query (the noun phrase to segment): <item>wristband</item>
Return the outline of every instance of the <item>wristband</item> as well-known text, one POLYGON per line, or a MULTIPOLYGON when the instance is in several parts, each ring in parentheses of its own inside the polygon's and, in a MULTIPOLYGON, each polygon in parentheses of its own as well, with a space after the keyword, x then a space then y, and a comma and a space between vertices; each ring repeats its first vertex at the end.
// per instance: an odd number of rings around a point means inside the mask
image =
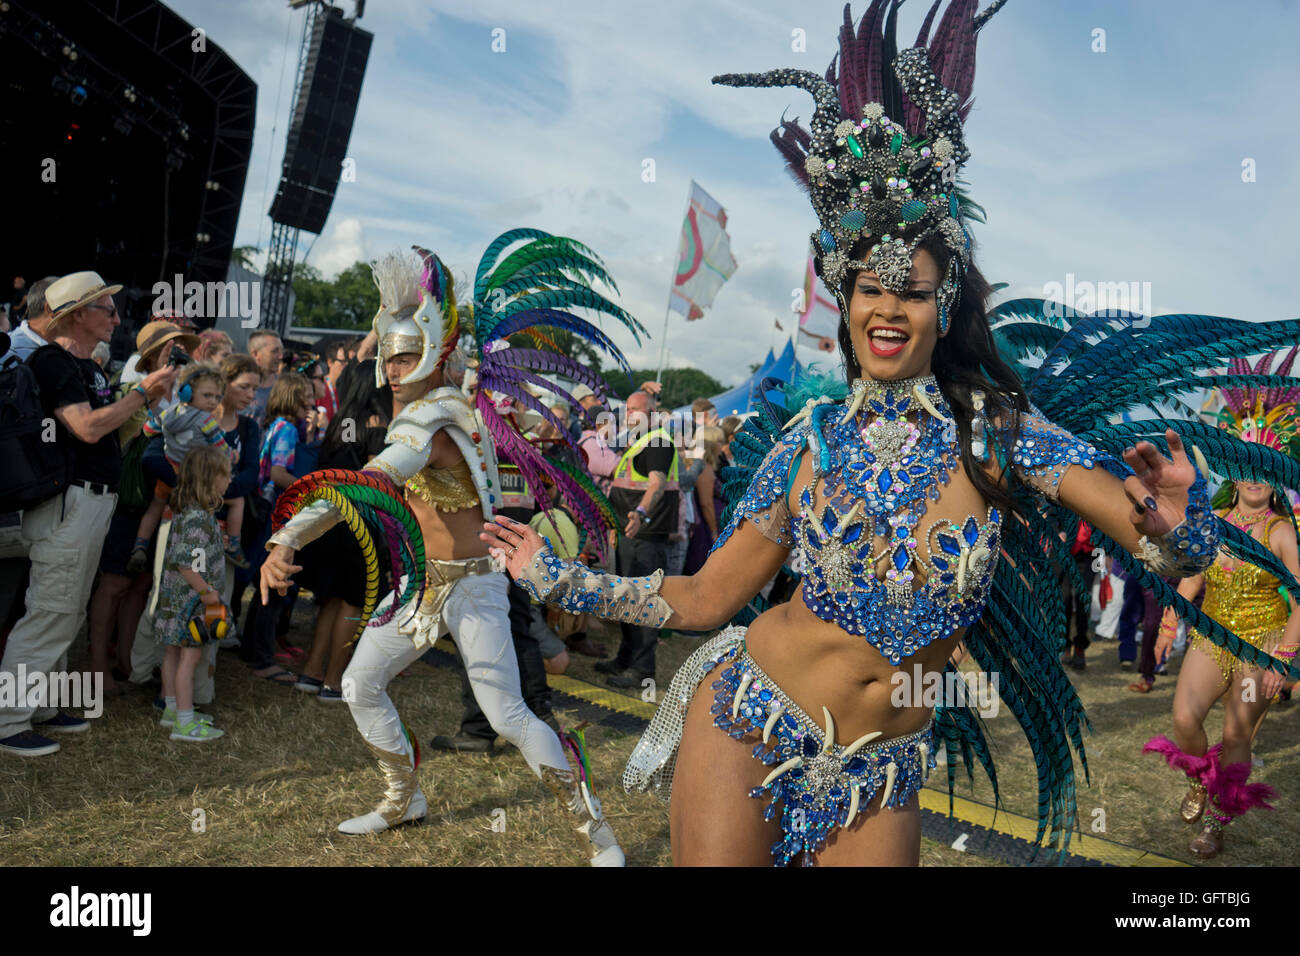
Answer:
POLYGON ((137 383, 132 389, 133 392, 138 392, 142 397, 146 406, 149 404, 150 400, 147 390, 143 388, 143 386, 137 383))
POLYGON ((1162 577, 1187 578, 1201 572, 1213 562, 1219 548, 1219 535, 1209 500, 1205 479, 1198 473, 1196 479, 1188 491, 1188 504, 1183 521, 1169 532, 1153 539, 1143 535, 1139 540, 1140 549, 1136 556, 1150 572, 1162 577))
POLYGON ((644 507, 639 505, 634 509, 635 513, 639 514, 643 519, 648 519, 649 516, 648 513, 644 507))

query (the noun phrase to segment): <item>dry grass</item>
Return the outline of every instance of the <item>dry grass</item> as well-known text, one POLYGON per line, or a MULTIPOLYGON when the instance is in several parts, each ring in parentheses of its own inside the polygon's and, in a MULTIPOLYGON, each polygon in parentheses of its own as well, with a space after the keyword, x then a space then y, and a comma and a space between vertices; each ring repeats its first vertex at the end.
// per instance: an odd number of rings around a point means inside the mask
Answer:
MULTIPOLYGON (((233 656, 223 652, 217 676, 217 703, 210 709, 227 736, 207 746, 169 742, 146 693, 111 700, 88 734, 61 738, 65 749, 53 758, 0 760, 0 865, 538 865, 583 865, 586 856, 552 798, 514 749, 500 744, 495 756, 455 756, 426 750, 419 776, 431 807, 426 824, 368 837, 346 837, 334 831, 338 821, 369 809, 380 794, 380 778, 343 705, 325 705, 307 695, 252 678, 233 656), (493 831, 494 810, 504 810, 505 831, 493 831), (196 833, 195 809, 203 809, 206 826, 196 833)), ((1107 838, 1185 860, 1191 832, 1176 817, 1180 779, 1155 756, 1139 756, 1142 741, 1168 729, 1173 680, 1162 677, 1155 692, 1142 698, 1125 690, 1131 676, 1118 670, 1113 643, 1099 643, 1090 652, 1088 671, 1076 678, 1096 731, 1089 741, 1092 788, 1080 785, 1080 813, 1086 828, 1103 809, 1107 838)), ((1232 826, 1223 864, 1289 864, 1296 846, 1295 793, 1300 792, 1300 759, 1295 708, 1284 704, 1265 722, 1256 750, 1268 763, 1258 776, 1280 790, 1277 813, 1253 812, 1232 826)), ((632 865, 657 866, 671 863, 666 809, 649 795, 624 795, 617 781, 636 737, 595 726, 586 732, 601 797, 632 865)), ((418 663, 390 689, 405 720, 421 738, 455 730, 459 716, 459 683, 452 672, 418 663)), ((1007 713, 989 722, 1006 808, 1033 816, 1037 795, 1026 745, 1013 717, 1007 713)), ((988 860, 923 839, 922 862, 927 865, 988 865, 988 860)), ((661 647, 659 675, 662 687, 697 641, 676 635, 661 647)), ((302 601, 295 622, 295 639, 305 642, 313 606, 302 601)), ((589 659, 577 658, 570 676, 597 682, 589 659)), ((958 792, 991 803, 989 786, 978 777, 973 791, 963 785, 958 792)), ((72 667, 84 666, 84 638, 74 650, 72 667)), ((1209 723, 1213 735, 1222 721, 1216 712, 1209 723)))

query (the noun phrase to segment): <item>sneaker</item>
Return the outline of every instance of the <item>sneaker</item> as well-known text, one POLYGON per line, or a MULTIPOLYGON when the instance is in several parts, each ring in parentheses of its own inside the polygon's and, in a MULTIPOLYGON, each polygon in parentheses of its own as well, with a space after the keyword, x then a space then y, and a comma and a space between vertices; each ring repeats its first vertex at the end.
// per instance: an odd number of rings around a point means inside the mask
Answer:
POLYGON ((593 665, 595 670, 603 674, 612 675, 620 674, 624 669, 617 661, 616 659, 606 661, 602 661, 593 665))
MULTIPOLYGON (((159 721, 160 726, 166 728, 173 728, 176 717, 176 710, 169 708, 164 708, 161 719, 159 721)), ((209 715, 194 710, 194 717, 197 722, 204 723, 210 726, 213 722, 213 718, 209 715)))
POLYGON ((89 730, 90 722, 82 718, 78 718, 59 710, 54 717, 44 721, 34 722, 33 727, 39 728, 43 731, 50 731, 62 733, 79 733, 89 730))
POLYGON ((0 739, 0 751, 26 757, 37 757, 55 753, 60 749, 60 745, 54 741, 29 730, 0 739))
POLYGON ((170 735, 170 740, 179 740, 189 742, 204 742, 216 739, 224 735, 224 731, 214 727, 209 723, 197 719, 188 724, 173 729, 170 735))
POLYGON ((1120 663, 1120 669, 1127 671, 1132 670, 1133 662, 1129 660, 1121 660, 1120 663))
POLYGON ((644 686, 643 682, 647 679, 653 679, 653 674, 640 674, 629 669, 613 676, 607 677, 605 683, 609 686, 617 688, 639 690, 644 686))
POLYGON ((242 550, 236 547, 227 547, 224 551, 226 559, 235 567, 242 570, 247 570, 251 568, 251 564, 243 553, 242 550))
POLYGON ((293 686, 297 690, 312 694, 318 694, 323 692, 323 681, 305 674, 301 674, 293 686))
POLYGON ((131 575, 139 574, 146 570, 148 565, 148 555, 147 548, 137 545, 132 548, 126 564, 126 571, 131 575))
POLYGON ((331 688, 322 684, 319 692, 317 696, 319 701, 326 702, 343 702, 343 697, 341 688, 331 688))
POLYGON ((237 649, 241 647, 241 642, 238 636, 232 634, 225 638, 221 639, 218 643, 219 648, 224 649, 237 649))

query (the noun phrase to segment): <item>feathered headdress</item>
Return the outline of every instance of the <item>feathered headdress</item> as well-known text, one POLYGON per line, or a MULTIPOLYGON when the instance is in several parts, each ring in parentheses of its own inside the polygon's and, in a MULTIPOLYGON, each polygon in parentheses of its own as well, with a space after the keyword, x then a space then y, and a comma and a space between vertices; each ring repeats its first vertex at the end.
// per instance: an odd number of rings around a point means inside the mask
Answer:
POLYGON ((982 212, 957 189, 957 176, 969 157, 961 126, 971 107, 977 33, 1006 0, 997 0, 977 15, 978 0, 952 0, 931 40, 928 35, 941 0, 934 0, 913 47, 897 52, 896 19, 902 0, 873 0, 855 31, 849 5, 845 6, 839 51, 823 77, 807 70, 781 69, 759 74, 729 74, 713 77, 714 84, 748 87, 797 86, 813 94, 815 105, 810 131, 785 118, 770 136, 797 181, 807 189, 821 227, 811 240, 819 275, 845 308, 840 287, 849 268, 871 268, 891 292, 905 289, 915 247, 936 231, 954 254, 938 300, 943 314, 954 308, 962 268, 969 264, 971 243, 964 219, 982 220, 982 212), (869 237, 875 241, 866 262, 850 259, 855 243, 869 237))
MULTIPOLYGON (((1300 386, 1289 384, 1284 386, 1264 387, 1222 388, 1224 406, 1217 415, 1220 426, 1243 441, 1258 443, 1300 460, 1300 422, 1297 418, 1297 404, 1300 400, 1300 386)), ((1275 354, 1270 353, 1263 356, 1253 368, 1246 359, 1232 358, 1228 368, 1228 375, 1256 377, 1268 375, 1275 354)), ((1300 346, 1293 346, 1272 374, 1276 376, 1290 376, 1300 346)))
POLYGON ((499 453, 516 465, 530 486, 557 485, 564 501, 598 553, 604 555, 608 530, 616 525, 612 510, 590 481, 573 467, 563 467, 554 454, 551 461, 519 432, 510 416, 502 416, 491 396, 508 396, 553 424, 564 442, 571 444, 568 430, 542 401, 529 391, 529 385, 548 389, 577 407, 579 403, 567 390, 544 376, 557 375, 605 394, 609 388, 600 375, 559 350, 551 336, 558 329, 586 341, 610 355, 625 371, 628 366, 620 350, 601 329, 567 310, 577 308, 613 316, 630 330, 639 344, 645 329, 633 316, 591 287, 598 280, 618 291, 600 258, 582 242, 523 227, 504 233, 489 245, 476 269, 473 289, 478 387, 475 402, 499 453), (536 348, 511 348, 509 338, 527 334, 536 348))

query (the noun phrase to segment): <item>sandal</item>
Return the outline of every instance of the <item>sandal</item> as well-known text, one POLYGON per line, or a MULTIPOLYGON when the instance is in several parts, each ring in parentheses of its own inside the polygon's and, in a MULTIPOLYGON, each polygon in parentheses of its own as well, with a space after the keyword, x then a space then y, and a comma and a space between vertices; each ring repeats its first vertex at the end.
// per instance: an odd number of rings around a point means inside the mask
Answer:
POLYGON ((1144 680, 1139 680, 1129 685, 1128 689, 1131 691, 1144 694, 1149 692, 1154 688, 1154 683, 1149 683, 1144 680))
POLYGON ((291 672, 283 669, 264 675, 253 675, 281 686, 292 686, 298 681, 298 677, 291 672))

